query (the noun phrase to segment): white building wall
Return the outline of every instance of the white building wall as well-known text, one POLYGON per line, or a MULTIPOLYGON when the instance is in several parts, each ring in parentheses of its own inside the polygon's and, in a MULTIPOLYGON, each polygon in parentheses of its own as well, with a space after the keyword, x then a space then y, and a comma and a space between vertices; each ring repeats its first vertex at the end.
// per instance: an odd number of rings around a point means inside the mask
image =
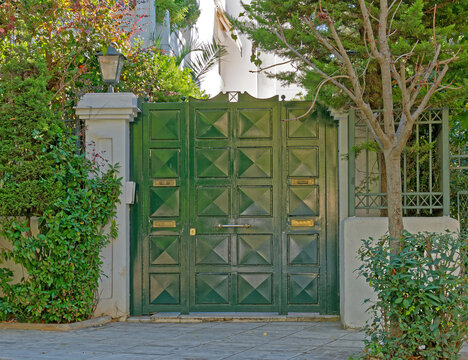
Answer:
MULTIPOLYGON (((167 15, 165 23, 156 25, 155 36, 161 48, 171 54, 179 54, 182 45, 191 41, 195 43, 209 43, 219 34, 219 45, 226 46, 227 55, 222 58, 220 62, 211 69, 201 81, 200 86, 211 98, 221 92, 237 91, 246 92, 257 98, 266 98, 278 95, 285 95, 287 100, 297 98, 297 94, 304 93, 303 89, 295 85, 287 87, 281 85, 280 81, 268 77, 265 72, 258 72, 259 68, 250 61, 252 50, 252 42, 244 35, 240 34, 239 38, 242 45, 242 52, 228 33, 220 34, 217 30, 216 19, 216 9, 215 0, 199 0, 200 10, 200 15, 195 26, 191 29, 182 33, 178 31, 171 33, 167 15)), ((237 18, 243 10, 240 0, 219 0, 227 14, 237 18)), ((261 58, 263 62, 263 67, 285 62, 273 54, 262 54, 261 58)), ((284 65, 267 70, 271 73, 276 73, 280 70, 291 70, 290 65, 284 65)))

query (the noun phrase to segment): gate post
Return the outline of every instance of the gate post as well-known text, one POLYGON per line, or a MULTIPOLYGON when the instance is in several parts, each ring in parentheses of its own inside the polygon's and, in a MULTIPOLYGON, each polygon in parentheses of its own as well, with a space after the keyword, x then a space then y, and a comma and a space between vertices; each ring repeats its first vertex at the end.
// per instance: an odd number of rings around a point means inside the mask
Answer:
POLYGON ((129 205, 133 203, 134 189, 134 183, 129 181, 130 171, 130 148, 129 125, 138 114, 137 97, 132 93, 88 93, 81 98, 75 110, 80 119, 85 121, 87 157, 99 154, 111 164, 119 164, 119 175, 122 179, 122 193, 116 211, 116 222, 118 226, 118 236, 101 253, 103 263, 102 268, 104 275, 100 280, 97 309, 95 315, 109 315, 115 318, 124 317, 129 314, 130 275, 130 228, 129 205))

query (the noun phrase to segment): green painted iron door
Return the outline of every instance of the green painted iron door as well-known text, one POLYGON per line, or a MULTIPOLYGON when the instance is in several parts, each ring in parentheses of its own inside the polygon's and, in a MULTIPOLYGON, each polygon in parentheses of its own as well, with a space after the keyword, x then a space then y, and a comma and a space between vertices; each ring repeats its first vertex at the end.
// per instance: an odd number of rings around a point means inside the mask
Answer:
POLYGON ((254 99, 240 94, 238 102, 229 103, 224 99, 176 104, 142 104, 143 113, 132 126, 132 175, 138 185, 136 204, 132 210, 132 279, 131 312, 137 314, 170 311, 245 311, 338 313, 337 246, 337 150, 336 127, 326 112, 317 111, 304 119, 286 122, 280 120, 303 114, 307 109, 308 104, 254 99))
POLYGON ((279 311, 281 271, 279 266, 280 262, 281 219, 279 210, 280 184, 280 151, 274 151, 282 146, 279 140, 278 102, 215 103, 211 104, 193 102, 190 107, 190 116, 193 120, 190 130, 190 226, 195 235, 190 236, 190 311, 279 311))

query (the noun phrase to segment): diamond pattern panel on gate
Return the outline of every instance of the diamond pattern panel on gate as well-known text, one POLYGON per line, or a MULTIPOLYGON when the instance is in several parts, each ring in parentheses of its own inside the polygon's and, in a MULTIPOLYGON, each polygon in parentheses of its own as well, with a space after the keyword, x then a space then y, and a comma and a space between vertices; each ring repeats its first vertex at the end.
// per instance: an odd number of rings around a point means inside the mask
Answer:
POLYGON ((295 234, 293 235, 289 235, 288 240, 288 260, 289 264, 294 265, 318 265, 319 263, 318 255, 319 251, 319 234, 295 234))
POLYGON ((238 261, 240 265, 268 265, 272 264, 273 247, 272 239, 272 235, 238 235, 238 261))
POLYGON ((200 139, 225 139, 229 137, 229 111, 222 109, 220 110, 196 110, 196 137, 200 139))
POLYGON ((240 216, 272 216, 272 188, 268 186, 262 187, 244 186, 239 188, 239 212, 240 216))
POLYGON ((288 148, 288 164, 289 176, 310 177, 319 177, 318 164, 318 148, 288 148))
POLYGON ((156 274, 150 274, 149 294, 150 298, 149 300, 151 304, 159 304, 163 305, 180 304, 180 275, 172 273, 158 273, 156 274))
POLYGON ((178 187, 170 187, 166 188, 151 188, 150 193, 150 216, 155 217, 174 217, 179 216, 180 203, 179 198, 179 194, 180 192, 178 187))
POLYGON ((272 275, 264 273, 238 273, 238 294, 239 304, 272 304, 272 275))
POLYGON ((263 109, 244 109, 239 111, 239 130, 238 130, 240 138, 271 138, 272 128, 272 114, 271 110, 263 109))
POLYGON ((222 265, 226 265, 230 263, 230 239, 229 235, 219 235, 221 236, 213 235, 205 235, 201 236, 196 236, 196 264, 205 264, 222 265))
POLYGON ((315 187, 289 187, 289 215, 296 216, 319 216, 319 200, 318 187, 314 186, 315 187))
POLYGON ((229 149, 213 149, 198 148, 196 151, 196 167, 197 177, 202 178, 225 178, 229 176, 230 158, 230 153, 229 149))
MULTIPOLYGON (((304 118, 297 120, 287 122, 287 130, 289 138, 318 138, 318 127, 319 123, 315 113, 313 113, 304 118)), ((288 113, 288 119, 296 118, 303 115, 307 110, 303 109, 291 109, 288 113)))
POLYGON ((272 167, 272 153, 271 148, 267 147, 261 148, 239 148, 237 153, 238 157, 238 176, 242 178, 260 178, 271 177, 272 173, 271 171, 272 167))
POLYGON ((174 265, 179 264, 179 236, 159 236, 157 237, 150 237, 150 263, 153 265, 174 265))
POLYGON ((215 274, 198 273, 195 278, 196 286, 196 303, 201 304, 229 304, 229 275, 225 273, 215 274))
POLYGON ((178 140, 180 137, 180 110, 157 110, 159 111, 150 112, 150 117, 151 139, 154 140, 178 140))
POLYGON ((152 149, 150 152, 151 165, 150 169, 151 173, 151 177, 156 178, 177 178, 179 175, 179 159, 180 149, 152 149))
POLYGON ((225 216, 229 215, 230 201, 230 193, 229 188, 223 187, 199 187, 197 190, 197 212, 198 216, 225 216))
POLYGON ((288 304, 318 304, 318 274, 289 274, 289 294, 288 304))

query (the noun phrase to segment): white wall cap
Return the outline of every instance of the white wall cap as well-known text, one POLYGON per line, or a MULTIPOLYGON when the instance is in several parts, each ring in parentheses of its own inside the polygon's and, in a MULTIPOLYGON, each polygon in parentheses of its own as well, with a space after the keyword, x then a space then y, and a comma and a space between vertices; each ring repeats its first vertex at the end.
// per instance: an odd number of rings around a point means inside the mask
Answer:
POLYGON ((338 121, 347 119, 348 112, 338 109, 336 109, 329 107, 328 110, 330 114, 334 119, 334 120, 338 121))
POLYGON ((137 97, 132 93, 86 93, 80 100, 75 108, 76 113, 82 120, 125 120, 132 121, 137 115, 140 110, 137 103, 137 97))
MULTIPOLYGON (((426 231, 429 232, 439 232, 443 229, 454 233, 460 229, 460 225, 457 220, 448 216, 440 216, 438 217, 403 217, 403 224, 405 229, 411 233, 426 231)), ((349 217, 343 220, 343 223, 350 224, 351 225, 355 223, 359 226, 364 225, 364 229, 371 224, 375 224, 375 226, 384 229, 384 233, 387 231, 388 221, 388 217, 358 217, 349 217)))

